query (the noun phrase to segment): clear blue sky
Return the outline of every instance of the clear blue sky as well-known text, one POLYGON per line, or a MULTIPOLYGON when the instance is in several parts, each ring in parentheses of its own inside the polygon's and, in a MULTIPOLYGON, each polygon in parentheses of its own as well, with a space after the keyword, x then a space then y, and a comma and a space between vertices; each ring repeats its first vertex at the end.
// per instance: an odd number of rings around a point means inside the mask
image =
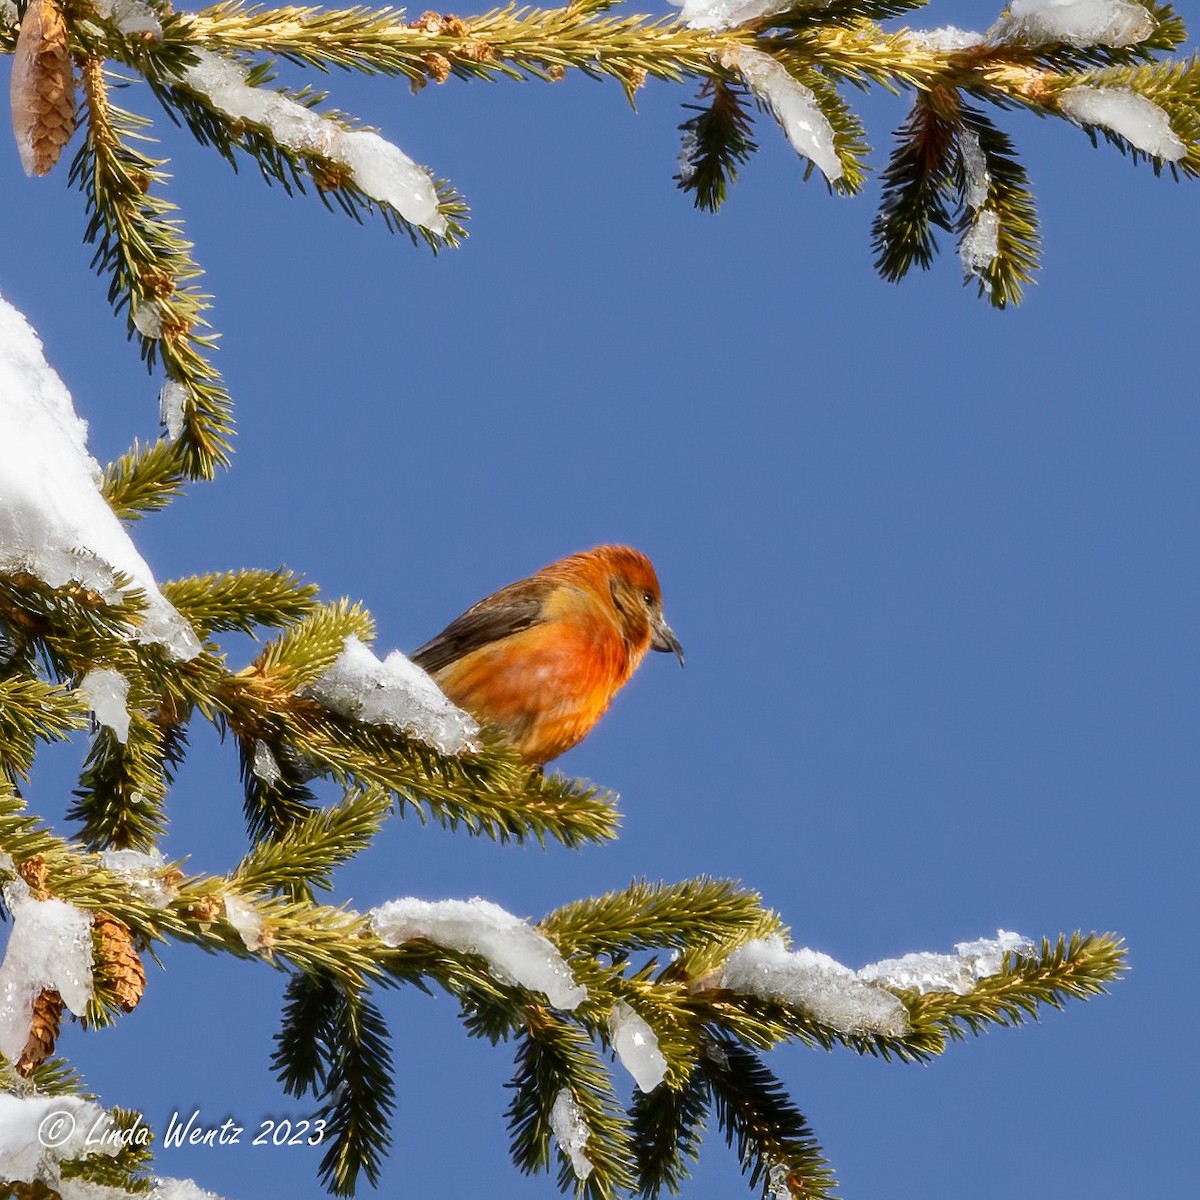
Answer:
MULTIPOLYGON (((139 544, 160 577, 281 563, 374 611, 381 649, 413 649, 475 599, 563 554, 604 541, 628 541, 653 556, 689 665, 654 655, 595 734, 560 765, 621 792, 625 831, 618 844, 574 852, 497 846, 400 820, 340 880, 338 896, 363 908, 397 895, 484 896, 528 916, 643 875, 672 880, 703 872, 743 879, 786 916, 796 940, 852 964, 1014 929, 1036 937, 1077 928, 1120 931, 1129 941, 1132 973, 1107 997, 957 1046, 928 1068, 785 1047, 771 1057, 821 1137, 850 1197, 1009 1198, 1015 1177, 1056 1198, 1183 1193, 1194 1181, 1196 953, 1197 461, 1200 433, 1194 370, 1197 195, 1060 124, 1006 114, 1041 197, 1046 269, 1022 309, 997 314, 961 287, 953 249, 932 273, 890 287, 872 275, 869 230, 877 188, 856 201, 829 197, 772 127, 721 215, 698 214, 672 184, 685 89, 650 85, 633 114, 614 85, 450 84, 411 96, 403 83, 338 76, 313 82, 458 185, 474 207, 469 243, 437 258, 239 174, 162 122, 180 203, 216 301, 221 366, 239 407, 235 467, 138 527, 139 544)), ((176 1108, 245 1124, 307 1110, 279 1093, 267 1065, 284 976, 169 945, 138 1012, 107 1033, 66 1032, 62 1045, 106 1102, 140 1107, 157 1129, 176 1108)), ((5 214, 0 290, 29 315, 92 428, 93 453, 104 460, 156 432, 156 393, 88 270, 80 202, 61 168, 43 181, 24 180, 13 148, 0 155, 5 214)), ((383 1195, 486 1194, 499 1200, 557 1195, 553 1181, 512 1172, 502 1120, 512 1054, 462 1037, 451 1000, 389 993, 400 1104, 383 1195)), ((231 869, 245 846, 235 752, 203 728, 171 799, 168 853, 205 872, 231 869)), ((244 1148, 163 1152, 157 1166, 233 1198, 318 1195, 315 1151, 244 1148)), ((43 811, 62 815, 82 747, 51 754, 29 791, 43 811)), ((743 1195, 733 1155, 711 1135, 689 1196, 743 1195)), ((902 99, 854 96, 880 149, 906 112, 902 99)), ((987 25, 992 6, 964 2, 917 15, 922 24, 987 25)), ((141 88, 128 106, 156 112, 141 88)))

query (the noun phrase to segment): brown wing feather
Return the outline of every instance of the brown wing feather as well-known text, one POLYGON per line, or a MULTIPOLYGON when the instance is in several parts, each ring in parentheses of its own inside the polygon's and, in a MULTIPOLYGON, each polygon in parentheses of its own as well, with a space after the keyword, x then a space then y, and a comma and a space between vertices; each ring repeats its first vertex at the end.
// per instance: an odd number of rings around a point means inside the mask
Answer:
POLYGON ((535 576, 511 584, 478 603, 454 620, 441 632, 413 653, 410 658, 428 672, 433 673, 487 644, 493 643, 542 622, 545 597, 556 587, 554 580, 535 576))

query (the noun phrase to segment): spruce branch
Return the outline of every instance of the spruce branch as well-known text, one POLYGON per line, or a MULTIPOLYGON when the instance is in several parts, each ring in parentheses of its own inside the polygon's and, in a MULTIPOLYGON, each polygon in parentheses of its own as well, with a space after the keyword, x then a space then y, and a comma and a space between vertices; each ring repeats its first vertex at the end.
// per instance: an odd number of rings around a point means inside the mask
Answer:
POLYGON ((976 279, 979 294, 997 308, 1020 303, 1024 285, 1032 282, 1040 260, 1040 238, 1036 205, 1026 172, 1017 158, 1011 139, 983 114, 966 104, 959 107, 960 126, 956 133, 957 156, 954 173, 960 211, 958 232, 965 235, 982 210, 994 213, 998 226, 995 256, 987 266, 968 275, 966 280, 976 279), (973 136, 986 168, 986 195, 978 209, 972 209, 968 199, 971 188, 962 148, 965 135, 973 136))
POLYGON ((288 891, 301 879, 306 886, 328 891, 333 887, 332 873, 335 868, 366 849, 382 827, 392 803, 386 792, 350 791, 338 805, 311 812, 272 839, 260 841, 242 860, 233 874, 234 883, 250 891, 288 891))
POLYGON ((305 583, 297 573, 281 568, 275 571, 253 569, 215 573, 166 582, 161 587, 163 594, 203 638, 217 632, 236 631, 252 634, 257 627, 284 627, 295 623, 315 612, 316 585, 305 583))
MULTIPOLYGON (((435 252, 447 245, 457 246, 465 236, 466 205, 460 194, 445 180, 437 180, 438 210, 448 223, 444 234, 410 222, 392 204, 370 198, 356 183, 353 173, 335 157, 312 150, 301 150, 280 142, 269 125, 242 119, 235 121, 209 105, 206 97, 176 77, 153 72, 153 59, 146 79, 172 122, 188 129, 200 144, 212 146, 237 171, 240 155, 256 163, 265 182, 282 186, 286 194, 306 194, 308 180, 327 209, 338 208, 361 225, 367 215, 379 212, 388 231, 406 234, 414 245, 422 242, 435 252)), ((320 93, 275 88, 273 94, 304 109, 313 109, 326 98, 320 93)), ((247 79, 247 86, 263 87, 273 79, 271 63, 259 64, 247 79)), ((321 116, 332 128, 355 131, 360 127, 342 114, 330 111, 321 116)))
POLYGON ((681 1089, 661 1086, 648 1093, 635 1091, 629 1115, 636 1160, 637 1181, 636 1194, 654 1200, 665 1190, 677 1195, 690 1173, 689 1166, 698 1159, 705 1121, 710 1107, 710 1090, 703 1071, 696 1066, 681 1089))
POLYGON ((168 826, 163 806, 167 788, 164 760, 165 754, 164 729, 136 710, 131 712, 128 736, 122 743, 110 728, 100 728, 92 742, 67 819, 79 823, 77 838, 91 849, 107 848, 149 850, 156 845, 168 826))
POLYGON ((378 1186, 382 1164, 391 1141, 390 1116, 396 1104, 389 1036, 386 1023, 378 1008, 362 994, 343 991, 329 1016, 328 1040, 323 1048, 326 1058, 324 1094, 328 1099, 321 1111, 332 1137, 319 1168, 320 1178, 334 1195, 353 1196, 360 1173, 373 1186, 378 1186))
POLYGON ((17 644, 18 656, 30 650, 43 658, 49 671, 61 680, 82 675, 91 661, 118 659, 127 654, 128 639, 135 633, 145 607, 144 594, 130 586, 127 577, 114 576, 114 591, 120 593, 120 600, 112 600, 75 582, 55 589, 25 572, 0 573, 0 620, 4 620, 8 638, 17 644))
POLYGON ((296 824, 307 820, 317 809, 317 799, 313 790, 307 786, 306 773, 301 770, 298 759, 287 747, 262 737, 252 740, 239 736, 237 740, 244 791, 243 811, 246 819, 248 836, 253 843, 280 837, 296 824), (275 764, 277 777, 265 779, 261 773, 260 760, 265 753, 275 764))
POLYGON ((110 101, 108 76, 100 59, 90 58, 84 62, 83 76, 87 133, 71 168, 71 177, 84 193, 88 222, 84 240, 98 247, 92 263, 98 272, 109 277, 109 301, 117 312, 125 311, 129 338, 136 338, 149 368, 161 357, 169 377, 187 388, 183 428, 178 444, 188 475, 206 479, 228 462, 232 424, 230 399, 207 356, 215 347, 215 337, 204 332, 208 298, 193 285, 202 272, 190 257, 191 245, 183 238, 174 205, 154 191, 166 183, 165 160, 147 157, 133 143, 147 140, 145 119, 115 107, 110 101))
POLYGON ((177 443, 162 440, 143 446, 135 439, 131 449, 106 467, 102 490, 106 500, 117 516, 125 520, 136 520, 147 513, 160 510, 182 492, 186 473, 186 461, 177 443))
POLYGON ((516 1075, 510 1085, 514 1093, 506 1113, 512 1136, 513 1162, 525 1173, 545 1171, 550 1165, 551 1114, 561 1093, 568 1092, 587 1130, 587 1142, 579 1151, 591 1166, 582 1180, 564 1148, 560 1147, 559 1188, 592 1200, 606 1200, 634 1186, 633 1155, 627 1119, 617 1104, 609 1078, 582 1030, 535 1005, 529 1009, 527 1030, 518 1047, 516 1075))
POLYGON ((735 79, 707 79, 702 83, 697 103, 683 106, 697 113, 678 126, 684 136, 679 159, 679 172, 675 178, 680 189, 693 194, 695 207, 716 213, 726 200, 729 190, 738 177, 739 169, 759 147, 751 136, 753 124, 748 108, 749 99, 745 87, 735 79))
MULTIPOLYGON (((278 686, 279 676, 269 677, 257 671, 229 678, 220 696, 225 721, 248 743, 265 733, 281 764, 293 755, 313 774, 327 775, 344 787, 360 785, 393 793, 402 814, 410 810, 423 819, 426 813, 450 829, 460 828, 501 841, 552 837, 569 846, 614 837, 617 819, 611 797, 594 786, 557 775, 544 776, 521 764, 510 748, 486 744, 479 752, 445 756, 419 740, 389 728, 344 718, 312 700, 278 686)), ((282 677, 298 677, 281 664, 282 677)), ((322 643, 322 653, 333 651, 329 643, 322 643)), ((305 668, 302 674, 314 676, 318 673, 305 668)))
POLYGON ((73 692, 61 685, 48 683, 35 678, 15 676, 10 678, 0 678, 0 764, 9 780, 27 779, 34 760, 36 742, 60 740, 86 725, 86 710, 73 692))
POLYGON ((297 972, 291 976, 285 990, 281 1026, 276 1034, 271 1066, 286 1094, 296 1097, 319 1096, 328 1078, 329 1061, 336 1050, 333 1031, 335 1013, 343 1001, 343 993, 337 982, 327 974, 297 972))
POLYGON ((700 1066, 711 1090, 714 1113, 729 1145, 735 1148, 744 1173, 748 1174, 751 1188, 762 1186, 764 1195, 785 1195, 798 1200, 816 1200, 835 1195, 836 1177, 807 1121, 787 1093, 784 1086, 756 1055, 731 1038, 714 1035, 700 1066))
POLYGON ((1037 955, 1018 956, 1008 953, 1001 973, 980 979, 968 995, 940 992, 902 996, 909 1011, 915 1035, 923 1029, 940 1031, 952 1039, 961 1039, 967 1032, 978 1035, 992 1025, 1010 1027, 1038 1017, 1041 1006, 1063 1009, 1068 999, 1085 999, 1101 993, 1126 970, 1123 940, 1111 934, 1083 933, 1077 931, 1069 936, 1061 935, 1054 941, 1043 938, 1037 955))
POLYGON ((565 953, 595 955, 621 950, 690 949, 712 943, 727 946, 731 938, 765 936, 764 924, 774 923, 770 933, 779 928, 777 917, 763 908, 760 896, 731 882, 702 876, 672 885, 636 879, 627 888, 565 905, 545 917, 539 926, 565 953))
POLYGON ((951 152, 954 140, 956 101, 942 92, 920 92, 907 119, 895 136, 898 145, 881 177, 882 199, 872 230, 876 270, 889 282, 899 281, 913 265, 928 270, 937 252, 934 227, 949 231, 953 228, 948 204, 952 179, 951 152))

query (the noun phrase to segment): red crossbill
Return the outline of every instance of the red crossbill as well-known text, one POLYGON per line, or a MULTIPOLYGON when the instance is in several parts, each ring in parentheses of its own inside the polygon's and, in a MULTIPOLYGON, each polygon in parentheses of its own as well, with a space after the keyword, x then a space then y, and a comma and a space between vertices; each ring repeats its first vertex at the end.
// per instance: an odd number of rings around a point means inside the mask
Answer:
POLYGON ((683 665, 683 648, 663 617, 660 586, 652 564, 643 554, 626 546, 601 546, 558 561, 478 602, 413 654, 412 659, 429 673, 448 697, 482 723, 502 731, 530 765, 540 766, 581 742, 608 709, 617 691, 631 678, 649 649, 675 653, 683 665))

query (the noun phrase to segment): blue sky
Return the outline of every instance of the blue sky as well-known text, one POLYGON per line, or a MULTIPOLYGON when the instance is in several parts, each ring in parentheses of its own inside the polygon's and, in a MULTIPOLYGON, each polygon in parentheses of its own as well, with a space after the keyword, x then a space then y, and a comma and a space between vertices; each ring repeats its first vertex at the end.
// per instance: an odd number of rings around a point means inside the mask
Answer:
MULTIPOLYGON (((786 917, 795 939, 852 965, 1013 929, 1035 937, 1076 929, 1115 930, 1128 938, 1132 971, 1107 997, 960 1045, 926 1068, 785 1047, 772 1056, 838 1169, 845 1196, 1009 1197, 1014 1175, 1059 1198, 1173 1192, 1195 1179, 1195 1069, 1186 1052, 1195 1009, 1197 612, 1195 326, 1196 194, 1059 124, 1004 113, 1040 194, 1046 268, 1021 310, 996 313, 961 287, 953 247, 934 271, 891 287, 873 276, 868 232, 878 188, 853 201, 828 196, 770 125, 724 212, 698 214, 672 183, 685 88, 649 85, 632 113, 616 87, 588 83, 407 86, 340 76, 314 81, 462 189, 474 209, 469 242, 437 258, 231 171, 163 122, 176 188, 223 336, 219 362, 239 407, 235 467, 139 525, 137 541, 159 576, 282 563, 373 610, 381 649, 413 649, 477 598, 569 551, 624 540, 652 555, 689 665, 653 655, 593 736, 559 765, 622 793, 622 840, 582 851, 497 846, 399 820, 339 880, 338 897, 364 907, 397 895, 484 896, 529 917, 644 874, 669 881, 702 872, 743 879, 786 917)), ((140 1107, 158 1130, 176 1109, 247 1124, 308 1111, 278 1091, 267 1065, 284 976, 169 945, 138 1012, 107 1033, 66 1032, 62 1045, 106 1102, 140 1107)), ((8 235, 0 251, 0 290, 30 317, 89 423, 99 459, 157 433, 156 389, 104 305, 64 166, 42 181, 25 180, 13 151, 0 156, 8 235)), ((511 1053, 463 1038, 449 998, 388 994, 400 1102, 383 1195, 484 1191, 499 1200, 556 1195, 553 1181, 512 1172, 502 1120, 511 1053)), ((202 728, 171 800, 168 852, 207 872, 232 868, 244 846, 235 753, 202 728)), ((246 1147, 163 1152, 157 1166, 231 1197, 317 1195, 317 1152, 246 1147)), ((29 792, 44 813, 62 816, 82 746, 48 755, 29 792)), ((689 1196, 741 1195, 735 1159, 711 1134, 689 1196)), ((858 96, 880 167, 904 100, 858 96)), ((988 4, 936 5, 921 24, 987 25, 988 4)), ((153 99, 136 91, 128 105, 153 115, 153 99)))

